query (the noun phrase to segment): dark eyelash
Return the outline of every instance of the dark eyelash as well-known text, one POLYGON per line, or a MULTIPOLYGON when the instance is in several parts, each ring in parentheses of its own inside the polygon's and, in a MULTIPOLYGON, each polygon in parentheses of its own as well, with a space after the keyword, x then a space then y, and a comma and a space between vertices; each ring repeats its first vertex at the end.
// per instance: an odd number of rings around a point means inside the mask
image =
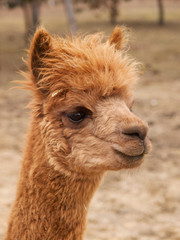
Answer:
POLYGON ((66 114, 66 115, 71 122, 74 123, 79 123, 83 121, 84 119, 90 115, 92 115, 92 112, 86 108, 82 107, 78 107, 73 111, 71 112, 66 114))

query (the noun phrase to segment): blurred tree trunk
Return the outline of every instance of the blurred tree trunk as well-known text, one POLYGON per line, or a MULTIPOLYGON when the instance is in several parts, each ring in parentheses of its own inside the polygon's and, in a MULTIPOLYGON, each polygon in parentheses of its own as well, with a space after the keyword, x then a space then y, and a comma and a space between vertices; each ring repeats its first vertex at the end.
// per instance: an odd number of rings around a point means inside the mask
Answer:
POLYGON ((40 24, 39 15, 40 17, 40 12, 41 0, 21 0, 21 5, 24 13, 25 27, 25 40, 27 40, 29 39, 31 35, 33 35, 36 30, 37 26, 40 24))
POLYGON ((26 1, 25 0, 22 4, 23 13, 24 13, 25 29, 25 41, 31 36, 32 32, 32 20, 31 7, 30 3, 26 1))
POLYGON ((110 3, 110 21, 113 25, 117 23, 116 22, 118 14, 118 6, 119 0, 111 0, 110 3))
POLYGON ((100 4, 101 4, 101 0, 91 0, 90 3, 90 7, 93 9, 99 8, 100 4))
POLYGON ((164 11, 163 0, 156 0, 158 1, 159 15, 159 25, 162 26, 164 25, 164 11))
POLYGON ((40 11, 41 1, 39 0, 33 0, 31 3, 32 12, 32 16, 33 32, 34 32, 39 25, 40 23, 40 11))
POLYGON ((66 11, 70 26, 72 34, 75 35, 77 30, 77 26, 75 18, 75 16, 72 3, 71 0, 64 0, 64 4, 65 4, 66 11))

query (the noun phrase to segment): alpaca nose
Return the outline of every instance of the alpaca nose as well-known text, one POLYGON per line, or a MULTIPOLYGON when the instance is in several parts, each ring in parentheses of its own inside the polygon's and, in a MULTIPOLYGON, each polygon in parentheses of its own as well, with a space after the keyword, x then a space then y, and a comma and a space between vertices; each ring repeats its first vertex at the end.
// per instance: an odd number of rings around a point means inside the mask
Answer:
POLYGON ((132 126, 123 130, 122 133, 128 137, 133 138, 139 138, 139 139, 144 141, 145 137, 146 139, 147 133, 148 128, 144 125, 142 126, 132 126))

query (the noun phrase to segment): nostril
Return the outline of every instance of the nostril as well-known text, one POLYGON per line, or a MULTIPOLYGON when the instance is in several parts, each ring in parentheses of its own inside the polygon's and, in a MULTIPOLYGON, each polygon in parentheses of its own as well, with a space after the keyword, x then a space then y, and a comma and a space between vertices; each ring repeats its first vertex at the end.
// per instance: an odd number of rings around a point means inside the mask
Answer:
POLYGON ((137 137, 135 138, 141 138, 139 139, 144 140, 147 134, 147 132, 146 128, 135 127, 131 127, 133 128, 125 129, 122 133, 125 135, 133 138, 137 137))

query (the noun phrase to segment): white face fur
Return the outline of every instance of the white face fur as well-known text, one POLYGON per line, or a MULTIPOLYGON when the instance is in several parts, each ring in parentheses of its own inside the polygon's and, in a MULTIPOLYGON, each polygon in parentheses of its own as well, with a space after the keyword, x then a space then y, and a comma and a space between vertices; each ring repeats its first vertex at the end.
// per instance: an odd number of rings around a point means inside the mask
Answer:
POLYGON ((58 169, 65 168, 69 171, 86 174, 91 174, 101 172, 107 170, 119 170, 123 168, 131 168, 139 166, 142 163, 144 156, 148 151, 150 147, 150 143, 146 135, 148 128, 146 124, 131 112, 126 101, 116 96, 98 100, 95 105, 89 103, 90 107, 84 106, 80 103, 72 102, 71 106, 66 106, 66 99, 63 104, 64 108, 56 107, 48 116, 42 129, 49 129, 45 133, 47 136, 47 148, 49 148, 49 158, 52 164, 58 169), (64 159, 62 154, 62 153, 64 153, 64 159))

